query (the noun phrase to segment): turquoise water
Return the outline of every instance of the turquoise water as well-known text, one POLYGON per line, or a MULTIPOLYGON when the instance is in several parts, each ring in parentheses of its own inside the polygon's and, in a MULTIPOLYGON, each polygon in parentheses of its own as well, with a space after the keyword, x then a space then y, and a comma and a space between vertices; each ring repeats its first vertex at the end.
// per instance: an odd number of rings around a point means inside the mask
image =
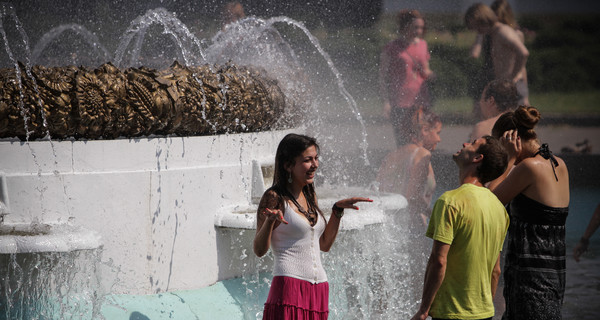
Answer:
POLYGON ((199 290, 182 291, 151 295, 113 295, 106 298, 101 310, 102 316, 106 319, 114 320, 127 319, 131 320, 162 319, 206 319, 221 320, 244 319, 240 301, 236 300, 234 295, 226 288, 229 281, 234 287, 239 280, 223 281, 199 290))

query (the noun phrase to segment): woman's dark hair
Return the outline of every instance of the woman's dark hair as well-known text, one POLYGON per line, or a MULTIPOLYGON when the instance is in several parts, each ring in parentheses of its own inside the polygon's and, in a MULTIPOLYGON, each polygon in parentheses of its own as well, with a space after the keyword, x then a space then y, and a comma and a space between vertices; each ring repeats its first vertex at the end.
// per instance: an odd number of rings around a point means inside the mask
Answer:
MULTIPOLYGON (((283 138, 279 144, 276 152, 273 182, 271 189, 281 196, 281 201, 283 201, 283 197, 289 197, 286 187, 288 176, 288 174, 285 167, 294 165, 296 158, 302 154, 307 149, 312 146, 316 147, 317 153, 320 153, 320 148, 316 141, 316 139, 308 136, 290 133, 283 138)), ((321 211, 317 205, 314 184, 311 183, 305 186, 302 191, 307 201, 309 206, 317 210, 322 215, 321 211)))
POLYGON ((498 138, 502 136, 505 131, 512 130, 517 130, 519 136, 524 141, 535 139, 537 139, 537 135, 534 129, 535 125, 539 122, 541 115, 539 111, 535 107, 529 106, 519 106, 516 110, 507 112, 501 115, 492 128, 492 137, 498 138))
POLYGON ((402 10, 397 13, 396 18, 396 24, 397 22, 399 32, 404 33, 405 30, 412 24, 413 20, 417 19, 421 19, 424 20, 424 19, 420 12, 417 10, 411 9, 413 10, 402 10))
POLYGON ((484 97, 487 101, 490 97, 494 97, 494 100, 499 111, 504 112, 513 110, 517 107, 519 98, 518 92, 514 84, 510 80, 502 79, 497 79, 488 83, 484 91, 484 97))
POLYGON ((508 163, 508 156, 507 152, 498 139, 491 136, 484 136, 486 143, 479 146, 476 152, 483 155, 483 159, 480 165, 477 167, 476 172, 478 178, 482 184, 484 184, 497 178, 506 170, 508 163))

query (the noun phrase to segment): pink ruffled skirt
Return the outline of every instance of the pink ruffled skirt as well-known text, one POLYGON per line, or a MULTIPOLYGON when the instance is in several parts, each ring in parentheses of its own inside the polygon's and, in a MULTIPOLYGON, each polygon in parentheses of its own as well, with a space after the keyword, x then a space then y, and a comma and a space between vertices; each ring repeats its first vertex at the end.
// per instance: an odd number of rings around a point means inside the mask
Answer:
POLYGON ((315 284, 302 280, 289 277, 279 276, 274 276, 265 306, 263 316, 263 320, 327 320, 329 311, 328 304, 329 286, 327 282, 315 284))

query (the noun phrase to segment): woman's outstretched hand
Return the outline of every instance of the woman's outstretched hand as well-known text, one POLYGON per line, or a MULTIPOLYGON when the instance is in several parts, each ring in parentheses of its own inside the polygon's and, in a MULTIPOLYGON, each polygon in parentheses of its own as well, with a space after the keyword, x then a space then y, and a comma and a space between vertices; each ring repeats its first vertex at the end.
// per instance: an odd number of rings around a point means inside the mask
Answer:
POLYGON ((373 202, 373 200, 368 198, 360 197, 353 197, 351 198, 344 199, 336 202, 335 205, 340 208, 348 208, 358 210, 360 209, 355 205, 358 202, 373 202))
POLYGON ((353 197, 351 198, 343 199, 336 202, 335 203, 332 209, 332 217, 327 224, 324 232, 321 236, 319 243, 320 245, 320 249, 325 252, 329 251, 333 244, 337 235, 339 229, 341 218, 344 214, 343 209, 352 209, 356 210, 360 209, 355 205, 358 202, 374 202, 371 199, 362 197, 353 197))
POLYGON ((287 224, 289 223, 285 220, 283 216, 283 212, 281 210, 277 209, 272 210, 268 208, 265 208, 265 210, 263 212, 267 219, 273 221, 273 220, 278 221, 285 224, 287 224))

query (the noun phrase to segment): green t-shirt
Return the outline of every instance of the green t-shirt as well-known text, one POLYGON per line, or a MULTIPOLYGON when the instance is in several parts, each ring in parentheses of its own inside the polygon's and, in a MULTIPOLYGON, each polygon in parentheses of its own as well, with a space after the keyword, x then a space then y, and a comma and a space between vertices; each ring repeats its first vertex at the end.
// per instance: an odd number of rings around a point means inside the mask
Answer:
POLYGON ((458 319, 480 319, 494 316, 494 309, 491 292, 491 278, 492 272, 502 247, 509 224, 509 217, 503 205, 491 191, 486 188, 467 183, 456 189, 445 192, 435 203, 427 231, 425 236, 450 245, 447 260, 447 265, 444 279, 434 299, 429 314, 435 318, 458 319))

